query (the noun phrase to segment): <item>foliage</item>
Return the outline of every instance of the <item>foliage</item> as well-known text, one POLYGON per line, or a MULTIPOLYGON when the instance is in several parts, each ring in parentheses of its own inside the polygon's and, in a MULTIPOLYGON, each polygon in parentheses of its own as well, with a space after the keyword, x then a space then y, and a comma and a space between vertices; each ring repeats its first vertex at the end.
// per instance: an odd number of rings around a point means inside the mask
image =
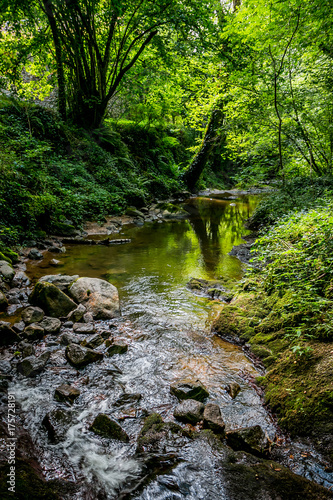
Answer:
POLYGON ((164 196, 182 187, 177 179, 177 161, 186 161, 186 133, 182 130, 155 127, 150 129, 131 123, 117 124, 117 128, 109 126, 90 133, 62 124, 52 112, 40 107, 11 99, 2 98, 0 105, 0 172, 2 180, 0 187, 1 212, 0 217, 0 240, 6 245, 12 245, 25 238, 36 237, 42 231, 51 231, 57 224, 66 220, 79 227, 84 220, 104 218, 106 214, 118 213, 128 205, 142 206, 157 196, 164 196))
POLYGON ((286 325, 286 332, 294 344, 294 349, 300 354, 299 344, 304 340, 313 338, 327 340, 333 338, 332 318, 333 294, 333 230, 332 201, 327 199, 320 199, 314 208, 295 211, 277 220, 275 225, 257 239, 254 248, 255 256, 254 261, 261 268, 260 275, 260 288, 268 295, 274 295, 273 312, 280 316, 297 314, 298 319, 290 326, 286 325))

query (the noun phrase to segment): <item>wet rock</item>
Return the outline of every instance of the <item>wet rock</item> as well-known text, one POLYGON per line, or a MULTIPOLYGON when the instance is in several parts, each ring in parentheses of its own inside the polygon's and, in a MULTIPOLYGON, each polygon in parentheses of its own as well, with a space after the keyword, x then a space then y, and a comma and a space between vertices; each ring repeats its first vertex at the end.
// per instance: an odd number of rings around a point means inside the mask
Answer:
POLYGON ((0 372, 3 374, 8 374, 10 372, 12 368, 10 362, 6 360, 1 360, 0 363, 0 372))
POLYGON ((16 296, 10 295, 8 298, 8 305, 20 305, 20 301, 18 297, 18 296, 14 295, 16 296))
POLYGON ((75 344, 79 344, 81 340, 77 337, 74 335, 70 333, 65 333, 61 336, 60 341, 60 343, 63 345, 75 344))
POLYGON ((141 400, 142 397, 141 394, 137 393, 129 394, 125 393, 121 395, 113 405, 117 407, 136 403, 141 400))
POLYGON ((106 371, 108 375, 113 375, 122 374, 123 372, 114 364, 108 364, 107 369, 106 371))
POLYGON ((11 345, 21 340, 17 333, 12 329, 10 323, 2 322, 0 324, 0 346, 4 346, 11 345))
POLYGON ((109 338, 110 336, 110 331, 106 330, 102 331, 100 331, 98 332, 101 337, 105 340, 109 338))
POLYGON ((66 316, 69 312, 77 307, 74 301, 53 284, 46 282, 38 282, 35 286, 31 295, 30 296, 30 301, 33 305, 41 307, 45 311, 48 316, 55 317, 59 317, 66 316))
POLYGON ((84 315, 86 311, 86 308, 81 304, 79 304, 79 306, 68 314, 68 320, 74 322, 80 322, 84 315))
POLYGON ((64 253, 66 252, 66 248, 64 247, 54 246, 52 246, 48 248, 48 251, 52 253, 58 253, 56 254, 64 253))
POLYGON ((51 259, 49 263, 51 266, 56 267, 61 266, 63 263, 60 261, 56 259, 51 259))
POLYGON ((44 329, 47 334, 55 334, 59 332, 61 326, 61 322, 58 318, 44 317, 44 319, 40 322, 40 326, 44 329))
POLYGON ((4 293, 0 290, 0 311, 5 311, 8 306, 8 301, 4 293))
POLYGON ((233 299, 233 294, 228 290, 217 280, 209 281, 202 279, 195 278, 191 278, 187 285, 189 289, 197 294, 206 296, 216 300, 216 299, 221 300, 225 302, 229 302, 233 299))
POLYGON ((73 326, 73 322, 71 321, 67 321, 63 323, 63 326, 66 328, 72 328, 73 326))
POLYGON ((30 356, 34 355, 35 353, 34 347, 29 343, 24 341, 19 343, 18 348, 22 355, 22 357, 23 359, 30 356))
POLYGON ((93 314, 90 312, 88 312, 83 315, 83 321, 86 323, 92 323, 94 319, 93 314))
POLYGON ((41 340, 43 338, 44 334, 44 329, 39 325, 41 324, 32 323, 26 327, 23 333, 24 337, 31 341, 37 340, 41 340))
POLYGON ((256 426, 247 427, 234 430, 227 433, 227 444, 235 450, 237 451, 240 450, 245 451, 251 453, 255 455, 261 456, 267 453, 269 445, 267 438, 263 430, 259 425, 254 425, 256 426))
POLYGON ((44 283, 50 283, 54 285, 62 291, 66 293, 68 289, 72 284, 75 281, 79 278, 79 275, 73 275, 71 276, 67 275, 58 274, 54 275, 47 275, 41 278, 40 278, 39 282, 44 283))
POLYGON ((28 307, 22 311, 21 317, 25 324, 28 325, 32 323, 36 323, 40 322, 43 318, 44 316, 44 312, 41 308, 37 307, 33 307, 31 306, 29 307, 28 307))
POLYGON ((175 383, 170 386, 170 390, 171 394, 175 395, 179 400, 192 399, 203 402, 205 398, 209 397, 209 393, 207 390, 199 380, 193 381, 186 379, 175 383))
POLYGON ((66 434, 72 422, 72 417, 71 412, 61 409, 56 409, 46 414, 42 422, 43 426, 47 429, 49 440, 54 443, 57 443, 66 439, 66 434))
POLYGON ((121 426, 105 414, 99 414, 95 419, 89 429, 96 434, 101 436, 106 437, 117 440, 127 442, 129 441, 129 437, 121 427, 121 426))
POLYGON ((96 330, 94 324, 92 323, 75 323, 73 326, 73 330, 75 333, 82 334, 91 334, 95 333, 96 330))
POLYGON ((187 441, 188 433, 182 429, 179 425, 172 422, 164 422, 160 414, 154 413, 146 418, 143 426, 138 438, 137 447, 137 452, 139 453, 144 451, 150 454, 159 454, 152 457, 153 462, 157 463, 159 459, 158 456, 162 454, 163 456, 163 460, 169 463, 173 461, 177 460, 177 454, 187 441))
POLYGON ((88 311, 86 312, 91 312, 96 319, 109 319, 120 315, 120 311, 118 291, 114 286, 107 281, 95 278, 79 278, 76 282, 72 284, 69 290, 71 296, 79 303, 83 303, 88 311))
POLYGON ((89 348, 93 349, 103 344, 104 340, 99 334, 97 334, 85 339, 85 343, 84 345, 89 348))
POLYGON ((15 275, 15 272, 12 267, 7 261, 1 260, 0 261, 0 275, 5 282, 10 283, 13 279, 15 275))
POLYGON ((225 426, 221 413, 219 406, 215 404, 209 403, 205 406, 203 417, 203 426, 205 429, 209 429, 216 433, 220 434, 224 434, 225 426))
POLYGON ((54 397, 57 401, 62 402, 68 402, 71 404, 73 404, 76 398, 80 395, 80 391, 76 388, 66 384, 62 384, 62 385, 56 388, 55 390, 54 397))
POLYGON ((51 353, 47 351, 38 357, 34 356, 30 356, 24 359, 17 364, 17 371, 23 375, 27 377, 34 377, 43 370, 48 361, 51 353))
POLYGON ((228 393, 231 397, 233 399, 236 397, 241 390, 241 388, 239 384, 235 382, 232 382, 225 387, 225 388, 228 393))
POLYGON ((203 415, 205 406, 200 402, 193 399, 186 399, 176 406, 173 414, 176 419, 180 421, 185 423, 189 423, 195 425, 202 420, 203 415))
POLYGON ((89 364, 99 360, 103 359, 103 354, 83 347, 76 344, 69 344, 66 348, 66 352, 65 352, 67 360, 71 363, 74 367, 81 368, 89 364))
POLYGON ((110 357, 117 354, 122 354, 126 353, 128 349, 128 345, 124 342, 120 341, 117 341, 110 346, 107 351, 108 356, 110 356, 110 357))
POLYGON ((35 260, 40 260, 44 257, 43 256, 39 251, 37 248, 32 248, 29 253, 28 256, 28 258, 35 260))
POLYGON ((15 323, 12 327, 15 332, 20 334, 21 333, 24 331, 25 327, 25 323, 22 321, 18 321, 20 322, 15 323))
POLYGON ((17 271, 12 281, 12 285, 15 287, 23 288, 21 287, 26 286, 27 286, 30 284, 30 280, 24 271, 17 271))

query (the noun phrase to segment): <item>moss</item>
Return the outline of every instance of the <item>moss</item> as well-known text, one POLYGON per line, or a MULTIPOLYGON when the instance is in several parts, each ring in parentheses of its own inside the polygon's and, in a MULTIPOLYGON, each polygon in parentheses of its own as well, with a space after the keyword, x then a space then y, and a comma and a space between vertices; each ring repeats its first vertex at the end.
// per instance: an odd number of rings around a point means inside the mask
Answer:
POLYGON ((4 254, 5 253, 0 252, 0 260, 8 262, 11 266, 12 264, 12 262, 10 258, 4 254))
POLYGON ((140 436, 144 436, 153 426, 154 425, 163 423, 163 420, 160 414, 156 413, 153 413, 146 418, 144 422, 143 428, 141 429, 140 436))
MULTIPOLYGON (((265 294, 251 291, 239 293, 231 303, 224 306, 220 315, 213 325, 213 329, 223 337, 239 338, 248 341, 252 351, 260 358, 268 371, 265 375, 257 380, 265 389, 265 400, 278 416, 279 424, 293 435, 310 435, 320 440, 322 436, 328 436, 325 440, 325 451, 327 456, 333 453, 333 440, 329 422, 333 422, 333 377, 332 344, 328 342, 323 343, 315 339, 303 337, 300 341, 287 335, 293 325, 297 325, 307 317, 306 312, 288 311, 293 305, 289 293, 281 296, 274 294, 269 297, 265 294)), ((308 325, 313 318, 308 316, 308 325)))
POLYGON ((119 424, 112 420, 105 414, 99 414, 95 419, 93 423, 90 427, 91 431, 101 436, 127 442, 129 439, 127 435, 120 426, 119 424))
POLYGON ((8 248, 5 248, 3 251, 3 255, 5 255, 9 260, 10 258, 11 263, 15 264, 19 262, 19 255, 15 252, 12 250, 8 248))

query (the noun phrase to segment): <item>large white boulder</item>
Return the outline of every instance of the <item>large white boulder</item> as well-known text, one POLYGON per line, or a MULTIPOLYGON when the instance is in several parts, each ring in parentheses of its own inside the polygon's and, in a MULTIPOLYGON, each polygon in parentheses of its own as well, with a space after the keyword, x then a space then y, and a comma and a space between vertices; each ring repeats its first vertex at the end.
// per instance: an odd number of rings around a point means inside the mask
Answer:
POLYGON ((70 286, 69 291, 70 294, 76 302, 82 304, 86 307, 87 311, 92 313, 95 319, 108 319, 116 317, 120 315, 119 297, 117 288, 103 279, 82 277, 78 279, 70 286))

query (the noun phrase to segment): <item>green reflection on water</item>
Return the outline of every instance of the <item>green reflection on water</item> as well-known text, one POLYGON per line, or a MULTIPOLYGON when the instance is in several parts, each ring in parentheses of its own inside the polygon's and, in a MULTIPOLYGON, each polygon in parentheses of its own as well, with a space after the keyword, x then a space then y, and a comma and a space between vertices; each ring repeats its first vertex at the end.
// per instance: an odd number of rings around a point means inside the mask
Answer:
POLYGON ((237 280, 242 276, 242 267, 237 258, 227 255, 233 246, 242 243, 241 235, 246 233, 242 224, 252 213, 258 201, 254 196, 229 201, 200 197, 187 201, 189 219, 172 222, 154 223, 147 223, 142 227, 125 226, 118 237, 132 239, 131 243, 118 246, 88 246, 80 245, 68 247, 66 254, 60 256, 64 264, 56 270, 50 267, 48 263, 52 256, 40 263, 31 263, 27 272, 35 279, 46 274, 64 273, 85 276, 106 278, 116 286, 122 288, 131 280, 144 276, 157 276, 159 284, 184 284, 192 277, 207 279, 213 279, 224 277, 237 280))

